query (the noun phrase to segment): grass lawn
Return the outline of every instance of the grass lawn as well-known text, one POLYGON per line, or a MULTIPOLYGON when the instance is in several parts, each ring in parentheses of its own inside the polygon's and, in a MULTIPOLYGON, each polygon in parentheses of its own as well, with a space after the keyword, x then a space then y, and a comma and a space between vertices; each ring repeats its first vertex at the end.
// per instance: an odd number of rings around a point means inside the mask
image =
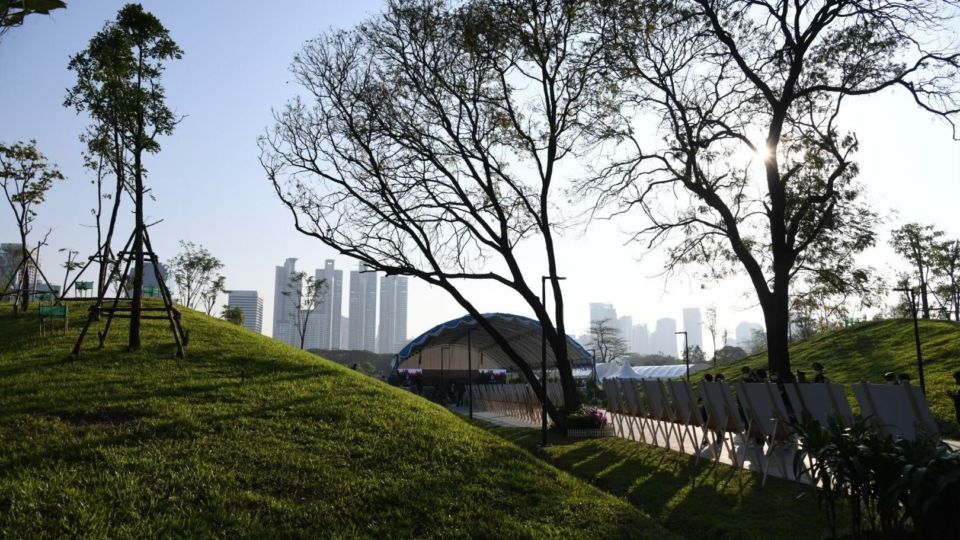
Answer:
MULTIPOLYGON (((912 384, 919 385, 912 320, 883 320, 863 323, 820 335, 794 344, 791 348, 791 364, 794 370, 799 369, 812 376, 811 364, 817 360, 825 366, 825 373, 831 381, 847 385, 864 380, 883 384, 883 374, 889 371, 910 374, 912 384)), ((920 332, 928 401, 944 436, 955 438, 960 436, 951 399, 945 395, 947 390, 957 388, 951 374, 960 369, 960 323, 944 321, 920 321, 920 332)), ((752 357, 736 362, 722 365, 711 373, 723 372, 729 381, 739 376, 741 366, 766 367, 767 359, 765 355, 752 357)), ((857 412, 855 401, 848 385, 848 396, 857 412)))
MULTIPOLYGON (((163 322, 146 321, 143 353, 124 353, 125 324, 116 324, 104 350, 95 351, 96 334, 87 339, 88 350, 77 360, 67 356, 82 321, 84 305, 73 303, 69 335, 40 339, 36 312, 14 319, 9 304, 0 305, 0 537, 355 537, 666 538, 676 537, 635 507, 543 462, 513 443, 464 422, 439 406, 327 361, 215 319, 187 311, 183 320, 192 337, 186 362, 172 359, 171 339, 163 322)), ((570 469, 583 475, 583 464, 570 469)))
MULTIPOLYGON (((766 487, 760 488, 761 478, 759 474, 703 460, 694 468, 692 456, 616 438, 576 440, 552 437, 549 445, 542 453, 550 463, 610 493, 624 498, 641 511, 655 518, 672 531, 690 538, 721 538, 738 539, 775 538, 779 540, 822 538, 828 534, 826 523, 818 509, 815 494, 808 488, 801 488, 795 483, 768 477, 766 487)), ((540 444, 540 431, 535 429, 498 427, 487 423, 477 422, 490 431, 532 450, 540 444)))

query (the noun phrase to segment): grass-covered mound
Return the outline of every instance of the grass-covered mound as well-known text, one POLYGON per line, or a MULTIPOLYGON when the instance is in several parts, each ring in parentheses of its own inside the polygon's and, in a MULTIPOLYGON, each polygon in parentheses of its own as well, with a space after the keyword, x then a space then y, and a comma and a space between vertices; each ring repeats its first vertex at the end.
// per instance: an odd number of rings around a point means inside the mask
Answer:
MULTIPOLYGON (((818 361, 825 366, 825 373, 831 381, 847 385, 864 380, 883 384, 883 374, 890 371, 910 374, 912 384, 919 385, 913 325, 912 320, 884 320, 864 323, 819 335, 799 342, 791 346, 791 364, 794 370, 800 369, 812 377, 811 363, 818 361)), ((920 321, 920 332, 928 401, 944 435, 952 437, 960 436, 951 399, 946 394, 947 389, 957 389, 951 374, 960 368, 960 323, 944 321, 920 321)), ((714 373, 720 370, 730 381, 739 376, 741 366, 766 367, 766 354, 723 365, 717 370, 708 370, 714 373)), ((855 403, 848 387, 849 398, 855 403)))
MULTIPOLYGON (((761 487, 761 474, 702 459, 696 467, 691 455, 617 438, 576 440, 555 438, 544 452, 547 461, 612 494, 623 497, 641 511, 655 518, 670 530, 690 538, 715 538, 738 539, 773 538, 783 540, 824 538, 829 532, 813 491, 792 482, 769 477, 765 487, 761 487)), ((489 430, 532 450, 540 442, 540 432, 534 429, 497 427, 480 423, 489 430)))
POLYGON ((192 337, 186 362, 173 359, 169 330, 162 321, 146 321, 144 353, 124 353, 125 324, 116 324, 103 351, 95 351, 96 334, 79 360, 66 356, 80 327, 85 305, 71 304, 71 331, 64 337, 40 338, 36 312, 14 319, 8 303, 0 307, 0 537, 342 537, 582 537, 672 537, 666 531, 630 505, 544 463, 512 443, 466 423, 440 407, 355 372, 213 318, 187 311, 183 320, 192 337))

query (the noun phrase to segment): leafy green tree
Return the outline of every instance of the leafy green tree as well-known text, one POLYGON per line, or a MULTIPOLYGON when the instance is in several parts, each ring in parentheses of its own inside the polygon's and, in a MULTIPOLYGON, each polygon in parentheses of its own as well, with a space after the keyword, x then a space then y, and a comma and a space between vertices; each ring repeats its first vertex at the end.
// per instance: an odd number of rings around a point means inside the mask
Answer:
POLYGON ((211 313, 217 296, 224 290, 224 278, 216 273, 224 267, 221 261, 201 245, 186 241, 180 241, 181 252, 167 262, 179 294, 180 302, 191 309, 197 309, 202 305, 206 308, 207 314, 211 313))
POLYGON ((38 14, 49 15, 53 10, 66 8, 66 3, 60 0, 0 0, 0 40, 11 28, 23 25, 24 19, 29 15, 38 14))
MULTIPOLYGON (((171 134, 179 120, 167 106, 161 78, 166 62, 181 58, 182 52, 159 20, 137 4, 127 4, 119 11, 115 20, 107 22, 103 29, 92 38, 87 48, 71 59, 69 68, 77 73, 77 83, 68 93, 65 104, 88 113, 94 123, 87 132, 88 148, 92 154, 105 156, 114 168, 118 189, 128 189, 133 199, 135 220, 132 251, 134 262, 131 313, 128 344, 129 350, 138 350, 141 346, 142 293, 146 226, 144 219, 144 197, 146 192, 144 154, 160 152, 159 137, 171 134)), ((106 237, 109 243, 115 223, 115 212, 106 237)))
POLYGON ((937 251, 940 246, 940 238, 945 234, 931 225, 923 225, 916 223, 908 223, 892 232, 890 242, 895 252, 905 258, 913 267, 920 289, 921 308, 922 318, 930 319, 930 308, 928 297, 930 290, 930 279, 937 251))
POLYGON ((227 321, 242 327, 244 320, 244 318, 242 309, 238 307, 224 306, 221 313, 222 318, 227 321))
POLYGON ((955 321, 960 321, 960 239, 942 242, 934 255, 933 265, 935 277, 943 281, 937 285, 936 291, 939 296, 945 299, 948 307, 952 308, 955 321))
POLYGON ((629 99, 618 109, 624 117, 604 134, 616 161, 599 169, 595 179, 579 192, 615 213, 636 210, 644 219, 634 230, 651 244, 668 248, 668 268, 697 263, 722 276, 739 268, 750 280, 764 314, 769 364, 782 380, 791 380, 788 326, 792 282, 800 275, 834 273, 833 283, 847 283, 857 254, 874 244, 877 216, 864 201, 855 158, 859 139, 841 125, 841 112, 850 100, 896 88, 926 110, 951 123, 960 115, 960 57, 955 49, 932 49, 940 44, 956 45, 949 27, 953 13, 949 2, 863 2, 859 0, 792 2, 778 0, 683 0, 662 3, 610 2, 606 32, 611 81, 629 99), (636 128, 637 119, 659 118, 659 138, 651 138, 636 128))
POLYGON ((28 235, 32 232, 37 213, 37 207, 44 201, 46 194, 55 182, 64 178, 55 165, 49 164, 46 158, 36 147, 36 140, 28 143, 19 142, 9 146, 0 143, 0 186, 15 219, 20 240, 20 252, 17 259, 21 274, 19 287, 20 295, 19 302, 15 302, 15 312, 28 309, 31 270, 37 262, 33 260, 28 241, 28 235))

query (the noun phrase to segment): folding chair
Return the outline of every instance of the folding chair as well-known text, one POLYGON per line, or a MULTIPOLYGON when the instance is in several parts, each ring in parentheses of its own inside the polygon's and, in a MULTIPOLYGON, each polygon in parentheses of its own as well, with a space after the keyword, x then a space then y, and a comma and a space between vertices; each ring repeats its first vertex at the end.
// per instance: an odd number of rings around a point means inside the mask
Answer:
POLYGON ((610 416, 610 420, 614 430, 614 434, 618 437, 623 437, 622 430, 619 399, 619 386, 615 383, 614 379, 602 379, 602 384, 606 398, 607 406, 607 414, 610 416))
POLYGON ((696 439, 697 427, 701 430, 702 436, 695 448, 695 466, 700 458, 700 454, 704 447, 710 447, 708 439, 708 433, 690 382, 686 380, 670 380, 668 383, 674 406, 674 415, 678 423, 685 425, 684 429, 692 444, 696 439))
MULTIPOLYGON (((745 441, 747 429, 739 414, 739 410, 727 384, 723 382, 701 382, 699 386, 708 416, 707 427, 721 436, 722 440, 722 446, 726 448, 733 461, 734 466, 742 467, 743 463, 739 458, 732 436, 740 434, 745 441)), ((720 453, 718 450, 715 454, 715 460, 719 461, 720 453)))
POLYGON ((619 383, 621 386, 628 413, 628 424, 631 434, 630 439, 634 440, 633 426, 637 427, 636 440, 639 442, 647 442, 644 432, 643 421, 643 409, 641 403, 641 399, 635 380, 631 379, 620 379, 619 383))
POLYGON ((822 426, 826 427, 831 420, 845 426, 850 426, 853 422, 853 413, 842 385, 835 383, 828 383, 805 384, 793 383, 785 385, 787 396, 799 421, 815 420, 822 426))
MULTIPOLYGON (((749 439, 761 438, 766 441, 767 449, 760 462, 763 475, 761 486, 765 485, 772 453, 777 449, 785 447, 790 441, 790 437, 792 432, 786 408, 777 386, 773 383, 749 383, 737 382, 737 393, 748 419, 747 435, 749 439)), ((781 459, 780 463, 783 476, 787 478, 787 468, 785 458, 781 452, 781 459)))
POLYGON ((852 387, 863 417, 870 420, 881 432, 897 437, 914 440, 922 435, 938 439, 940 436, 938 428, 930 412, 929 406, 920 389, 908 384, 892 385, 885 385, 862 383, 854 383, 852 387))
POLYGON ((651 413, 650 417, 653 422, 653 434, 655 439, 658 428, 665 440, 665 445, 668 450, 672 450, 670 440, 675 428, 669 410, 669 405, 664 394, 663 389, 658 380, 651 380, 645 379, 641 381, 647 401, 648 409, 651 413))

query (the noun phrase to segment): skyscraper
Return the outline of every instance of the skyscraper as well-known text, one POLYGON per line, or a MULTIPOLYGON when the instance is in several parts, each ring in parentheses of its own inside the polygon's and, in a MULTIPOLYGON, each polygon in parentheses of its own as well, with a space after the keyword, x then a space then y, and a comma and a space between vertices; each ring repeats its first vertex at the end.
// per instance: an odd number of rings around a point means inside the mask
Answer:
POLYGON ((650 336, 646 324, 639 324, 632 327, 629 339, 629 346, 631 352, 639 354, 650 354, 650 344, 649 346, 650 336))
POLYGON ((323 294, 315 312, 311 317, 316 317, 316 348, 329 350, 341 348, 341 331, 340 327, 342 314, 342 285, 343 271, 335 269, 335 260, 327 259, 323 270, 317 269, 315 279, 325 281, 323 294))
POLYGON ((699 347, 703 349, 701 313, 699 308, 687 308, 683 309, 683 330, 687 332, 688 344, 690 348, 699 347))
POLYGON ((364 263, 360 263, 358 270, 350 272, 349 325, 349 350, 366 350, 372 352, 376 350, 376 342, 377 278, 376 272, 372 270, 364 263))
POLYGON ((295 346, 299 346, 299 339, 294 328, 296 316, 296 309, 294 300, 284 293, 288 291, 291 277, 296 271, 296 258, 287 258, 283 266, 277 266, 275 272, 274 310, 273 315, 273 338, 295 346))
POLYGON ((377 353, 396 353, 405 345, 406 337, 407 302, 408 278, 404 276, 383 276, 380 282, 380 318, 378 348, 377 353))
POLYGON ((678 353, 676 330, 676 320, 671 318, 662 318, 657 320, 655 330, 652 338, 653 352, 676 358, 678 353))
POLYGON ((263 305, 263 301, 258 295, 257 291, 249 290, 241 291, 233 290, 228 292, 228 299, 227 306, 233 308, 240 308, 243 313, 243 326, 246 328, 258 333, 262 333, 263 305))
POLYGON ((604 303, 590 303, 590 322, 592 323, 597 321, 608 320, 612 323, 617 320, 617 314, 612 304, 604 303))

